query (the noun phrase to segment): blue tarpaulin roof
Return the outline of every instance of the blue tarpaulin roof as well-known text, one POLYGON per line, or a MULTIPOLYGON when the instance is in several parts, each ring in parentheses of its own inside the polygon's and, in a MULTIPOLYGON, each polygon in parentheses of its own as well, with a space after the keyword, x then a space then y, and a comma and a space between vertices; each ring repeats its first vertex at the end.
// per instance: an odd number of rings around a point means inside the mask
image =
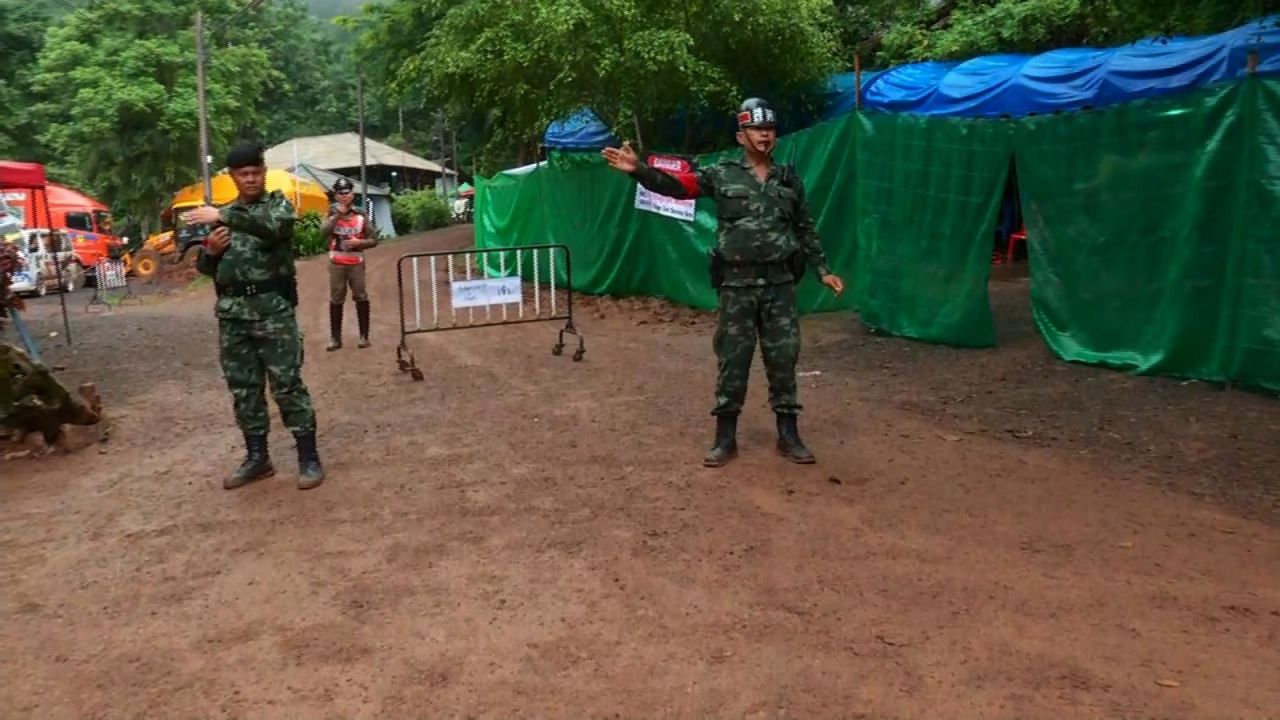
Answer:
MULTIPOLYGON (((855 72, 844 72, 832 76, 829 80, 827 86, 827 105, 822 119, 830 119, 852 112, 857 109, 857 80, 855 72)), ((882 74, 884 71, 862 71, 861 86, 864 92, 872 80, 882 74)))
POLYGON ((565 119, 554 122, 549 126, 544 136, 544 145, 549 148, 577 150, 599 149, 608 146, 616 146, 618 141, 608 128, 591 110, 585 108, 579 110, 565 119))
MULTIPOLYGON (((1003 54, 983 56, 960 62, 926 62, 903 65, 882 71, 862 72, 862 109, 932 115, 979 117, 1021 116, 1107 106, 1240 78, 1246 75, 1250 51, 1258 52, 1258 74, 1280 74, 1280 15, 1273 15, 1216 35, 1200 37, 1149 38, 1113 49, 1067 48, 1034 55, 1003 54)), ((546 148, 591 151, 619 141, 591 110, 585 108, 549 126, 543 139, 546 148)), ((854 72, 834 74, 827 82, 827 105, 820 117, 804 121, 827 120, 856 110, 857 100, 854 72)))
POLYGON ((1280 74, 1280 16, 1271 16, 1219 34, 1201 37, 1150 38, 1112 49, 1060 49, 1036 55, 990 55, 959 62, 924 62, 895 67, 863 83, 863 109, 919 114, 979 117, 1020 116, 1111 105, 1241 78, 1247 73, 1249 51, 1258 51, 1258 74, 1280 74))

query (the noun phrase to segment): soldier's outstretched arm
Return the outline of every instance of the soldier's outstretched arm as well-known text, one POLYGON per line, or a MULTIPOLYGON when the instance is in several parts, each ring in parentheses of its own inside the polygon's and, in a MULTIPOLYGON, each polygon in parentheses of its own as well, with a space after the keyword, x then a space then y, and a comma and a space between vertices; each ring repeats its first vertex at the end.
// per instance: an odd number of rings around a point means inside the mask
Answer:
POLYGON ((688 173, 670 173, 647 166, 636 154, 629 143, 624 143, 622 149, 606 148, 601 152, 610 166, 631 176, 648 189, 659 194, 679 199, 692 199, 704 195, 713 195, 715 191, 714 175, 708 170, 700 168, 688 173))
POLYGON ((264 208, 252 210, 235 204, 228 205, 221 209, 220 216, 223 223, 233 230, 250 234, 271 242, 289 242, 293 239, 296 216, 293 207, 286 198, 280 195, 271 197, 264 208))

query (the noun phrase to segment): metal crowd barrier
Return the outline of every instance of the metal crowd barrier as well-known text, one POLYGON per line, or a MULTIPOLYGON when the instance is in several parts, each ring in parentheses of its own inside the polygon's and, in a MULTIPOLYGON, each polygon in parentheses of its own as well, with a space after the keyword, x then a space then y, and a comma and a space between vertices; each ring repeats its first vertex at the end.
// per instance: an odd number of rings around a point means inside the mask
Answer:
POLYGON ((400 341, 396 351, 398 366, 416 381, 423 381, 423 374, 408 346, 408 336, 441 331, 556 321, 565 321, 550 352, 558 356, 564 352, 566 334, 576 336, 578 345, 571 358, 580 362, 585 354, 585 342, 574 325, 572 272, 568 246, 562 245, 526 246, 414 253, 403 255, 397 262, 397 280, 399 299, 400 341))

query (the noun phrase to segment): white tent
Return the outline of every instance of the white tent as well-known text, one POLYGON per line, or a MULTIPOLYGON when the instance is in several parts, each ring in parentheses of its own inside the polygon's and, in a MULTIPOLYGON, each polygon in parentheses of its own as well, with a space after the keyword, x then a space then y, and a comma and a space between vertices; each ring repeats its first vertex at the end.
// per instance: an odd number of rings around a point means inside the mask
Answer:
MULTIPOLYGON (((391 211, 391 198, 389 190, 381 186, 368 184, 367 202, 372 205, 372 220, 385 237, 395 237, 398 233, 394 226, 391 211)), ((313 180, 330 192, 337 180, 345 176, 304 163, 286 168, 291 172, 300 177, 313 180)), ((361 192, 361 185, 358 179, 348 178, 352 183, 358 198, 361 192)))

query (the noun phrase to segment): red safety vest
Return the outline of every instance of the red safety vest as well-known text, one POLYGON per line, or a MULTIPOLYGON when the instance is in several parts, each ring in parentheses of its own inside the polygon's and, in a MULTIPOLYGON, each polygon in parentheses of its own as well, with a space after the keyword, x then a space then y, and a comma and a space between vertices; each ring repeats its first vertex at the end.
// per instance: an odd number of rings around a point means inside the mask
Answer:
POLYGON ((365 217, 361 214, 348 212, 339 218, 336 222, 330 238, 329 251, 329 257, 334 264, 345 265, 358 265, 364 262, 363 250, 349 251, 345 249, 345 239, 364 239, 367 225, 365 217))

